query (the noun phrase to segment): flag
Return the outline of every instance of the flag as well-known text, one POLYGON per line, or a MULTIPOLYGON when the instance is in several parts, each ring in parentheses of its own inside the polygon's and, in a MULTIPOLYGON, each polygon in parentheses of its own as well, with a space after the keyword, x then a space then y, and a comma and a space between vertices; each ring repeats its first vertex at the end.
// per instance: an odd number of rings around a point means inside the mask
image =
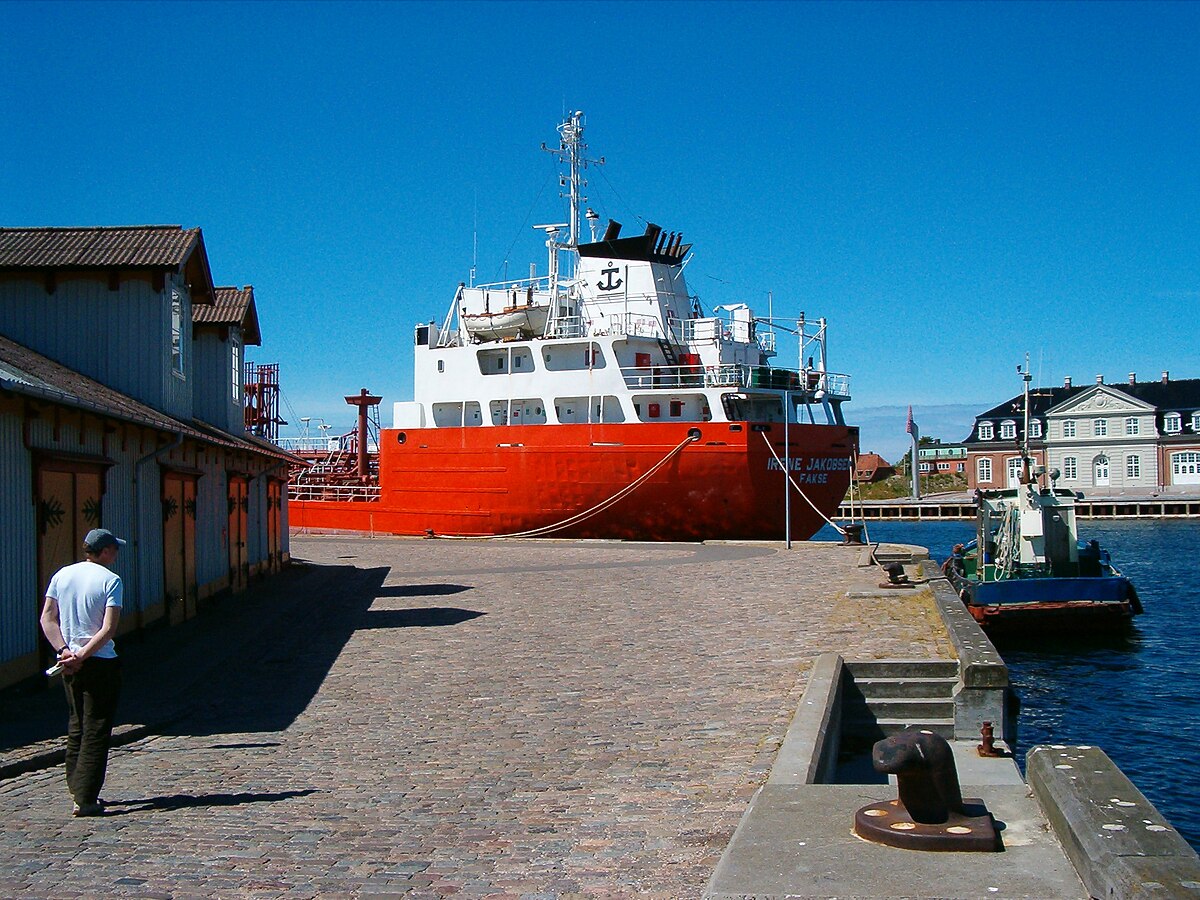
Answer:
POLYGON ((911 435, 916 434, 916 427, 913 416, 912 408, 910 404, 908 407, 906 427, 906 432, 911 435))

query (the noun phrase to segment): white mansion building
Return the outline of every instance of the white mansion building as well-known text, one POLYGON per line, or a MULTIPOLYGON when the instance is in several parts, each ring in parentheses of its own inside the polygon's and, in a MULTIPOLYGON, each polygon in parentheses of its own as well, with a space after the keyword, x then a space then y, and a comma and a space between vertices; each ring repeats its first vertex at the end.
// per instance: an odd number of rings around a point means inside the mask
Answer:
MULTIPOLYGON (((1171 380, 1165 371, 1157 382, 1139 382, 1131 372, 1125 384, 1106 384, 1101 375, 1089 386, 1073 386, 1069 377, 1061 387, 1035 389, 1030 392, 1029 444, 1035 458, 1050 471, 1058 470, 1057 485, 1090 495, 1172 493, 1200 494, 1200 379, 1171 380)), ((1001 488, 1015 485, 1019 468, 1018 447, 1024 438, 1025 414, 1023 395, 1019 395, 977 416, 971 435, 966 439, 968 488, 1001 488)))

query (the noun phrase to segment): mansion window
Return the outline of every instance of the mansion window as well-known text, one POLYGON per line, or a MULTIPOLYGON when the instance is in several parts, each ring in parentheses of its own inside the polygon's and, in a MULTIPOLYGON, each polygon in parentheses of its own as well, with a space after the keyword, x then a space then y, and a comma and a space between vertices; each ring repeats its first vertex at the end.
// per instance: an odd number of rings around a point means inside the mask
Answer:
POLYGON ((1000 438, 1006 440, 1013 440, 1016 436, 1016 424, 1012 421, 1006 421, 1001 423, 1000 428, 1000 438))
POLYGON ((1063 458, 1062 466, 1063 476, 1065 480, 1077 480, 1078 476, 1077 457, 1069 456, 1063 458))
POLYGON ((1181 416, 1177 413, 1169 413, 1164 416, 1163 425, 1164 432, 1172 434, 1179 433, 1182 429, 1182 423, 1181 416))
POLYGON ((992 480, 992 462, 990 458, 981 458, 977 460, 977 482, 982 483, 990 483, 992 480))
MULTIPOLYGON (((1185 451, 1172 454, 1172 471, 1174 476, 1200 476, 1200 452, 1185 451)), ((1189 483, 1194 479, 1188 479, 1189 483)))
POLYGON ((993 423, 983 422, 978 425, 978 434, 980 440, 988 441, 993 439, 993 423))
POLYGON ((1130 417, 1125 419, 1125 433, 1129 436, 1137 436, 1140 432, 1140 420, 1136 417, 1130 417))
POLYGON ((1093 433, 1095 437, 1103 437, 1107 436, 1107 419, 1095 419, 1093 422, 1093 433))
POLYGON ((1072 438, 1076 437, 1076 421, 1072 419, 1068 419, 1063 421, 1062 425, 1063 435, 1064 438, 1072 438))
POLYGON ((1035 419, 1030 421, 1029 428, 1029 437, 1034 438, 1040 438, 1042 435, 1042 424, 1040 420, 1035 419))
POLYGON ((1193 431, 1200 432, 1200 412, 1193 412, 1191 419, 1191 426, 1193 431))
POLYGON ((1126 460, 1127 465, 1126 470, 1126 474, 1128 478, 1136 478, 1140 477, 1140 456, 1136 455, 1129 455, 1126 460))

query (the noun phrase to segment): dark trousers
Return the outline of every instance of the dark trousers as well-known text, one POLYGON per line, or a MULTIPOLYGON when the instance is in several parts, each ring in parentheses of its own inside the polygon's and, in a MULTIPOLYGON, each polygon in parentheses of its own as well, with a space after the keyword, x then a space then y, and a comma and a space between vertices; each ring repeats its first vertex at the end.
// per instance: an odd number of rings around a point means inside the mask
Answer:
POLYGON ((77 673, 63 677, 69 714, 65 768, 68 787, 75 802, 82 805, 96 802, 104 781, 112 729, 121 684, 120 659, 91 657, 85 660, 77 673))

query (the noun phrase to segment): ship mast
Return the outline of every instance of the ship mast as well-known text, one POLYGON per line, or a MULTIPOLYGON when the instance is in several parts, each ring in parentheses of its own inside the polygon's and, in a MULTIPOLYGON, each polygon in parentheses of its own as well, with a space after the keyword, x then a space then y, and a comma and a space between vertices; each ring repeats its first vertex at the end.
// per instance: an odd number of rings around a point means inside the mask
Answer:
POLYGON ((555 155, 567 168, 567 176, 560 176, 560 187, 567 187, 566 193, 560 191, 560 197, 568 199, 568 233, 566 242, 555 242, 555 249, 571 251, 569 278, 575 279, 577 266, 577 250, 580 238, 580 209, 588 198, 581 193, 587 182, 582 176, 582 172, 590 165, 604 165, 604 157, 594 160, 586 158, 587 144, 583 141, 584 127, 583 111, 575 111, 570 118, 560 124, 557 129, 560 136, 560 145, 556 150, 543 143, 542 149, 555 155))

